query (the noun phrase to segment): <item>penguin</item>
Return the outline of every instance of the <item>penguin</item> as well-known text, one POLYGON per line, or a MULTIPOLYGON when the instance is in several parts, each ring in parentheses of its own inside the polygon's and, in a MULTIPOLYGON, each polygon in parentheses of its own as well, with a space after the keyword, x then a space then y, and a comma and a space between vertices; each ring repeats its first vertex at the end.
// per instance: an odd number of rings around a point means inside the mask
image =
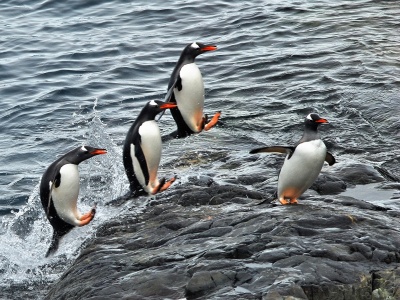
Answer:
POLYGON ((130 128, 126 136, 123 149, 123 162, 126 174, 130 184, 130 191, 132 196, 149 195, 154 195, 167 189, 176 179, 176 176, 166 182, 165 177, 158 181, 157 173, 161 157, 162 144, 160 132, 159 128, 155 119, 156 115, 162 112, 166 109, 177 108, 177 103, 157 101, 154 100, 147 103, 139 114, 137 118, 130 128))
POLYGON ((85 160, 94 156, 107 153, 106 149, 100 149, 87 146, 81 146, 67 153, 59 158, 48 167, 41 178, 40 189, 40 196, 42 205, 48 219, 53 228, 53 234, 51 244, 46 254, 46 258, 58 249, 60 239, 72 229, 76 226, 83 226, 88 224, 93 218, 95 214, 95 207, 85 214, 81 214, 77 207, 77 202, 80 185, 80 181, 78 168, 78 164, 85 160))
POLYGON ((171 113, 177 125, 177 131, 171 134, 176 138, 181 138, 186 137, 194 133, 198 133, 204 130, 208 130, 215 126, 222 112, 217 112, 209 122, 203 113, 204 101, 204 85, 202 75, 198 67, 195 63, 195 58, 199 55, 206 52, 218 49, 213 45, 207 45, 197 42, 193 42, 184 48, 170 78, 168 86, 168 91, 164 101, 169 102, 177 102, 177 108, 171 109, 171 113))
POLYGON ((265 152, 275 152, 287 154, 279 175, 278 182, 277 197, 282 205, 298 203, 297 199, 312 185, 317 178, 325 160, 331 167, 336 161, 334 156, 328 152, 324 143, 321 139, 318 130, 318 125, 328 123, 327 119, 321 118, 317 113, 312 113, 306 116, 304 123, 305 125, 304 133, 301 139, 293 147, 287 146, 279 146, 265 147, 251 150, 250 154, 265 152))

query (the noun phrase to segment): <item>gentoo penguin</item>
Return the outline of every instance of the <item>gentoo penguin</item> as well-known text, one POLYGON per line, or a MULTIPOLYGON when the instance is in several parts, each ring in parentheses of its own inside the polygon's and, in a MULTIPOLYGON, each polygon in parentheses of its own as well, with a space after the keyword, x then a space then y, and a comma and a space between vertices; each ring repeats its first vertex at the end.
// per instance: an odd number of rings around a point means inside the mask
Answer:
POLYGON ((82 215, 77 208, 77 202, 80 185, 80 181, 78 168, 78 164, 85 160, 94 156, 107 153, 106 149, 99 149, 87 146, 82 146, 71 151, 61 157, 51 164, 43 174, 40 185, 40 194, 41 202, 47 217, 53 228, 53 235, 51 244, 46 254, 47 257, 58 249, 60 239, 72 229, 76 226, 83 226, 88 224, 93 218, 95 214, 95 206, 88 212, 82 215))
POLYGON ((168 86, 168 91, 165 100, 167 102, 177 102, 177 108, 171 110, 172 115, 177 125, 177 133, 173 132, 174 137, 179 138, 185 137, 194 133, 198 133, 203 130, 210 130, 217 122, 222 112, 217 112, 208 124, 207 116, 203 115, 204 99, 204 87, 202 75, 194 60, 200 54, 218 49, 213 45, 206 45, 195 42, 186 46, 183 50, 170 78, 168 86))
POLYGON ((158 181, 157 173, 161 157, 162 142, 159 128, 155 119, 156 115, 167 109, 175 108, 177 104, 153 100, 146 104, 129 130, 126 137, 123 149, 123 161, 125 169, 130 185, 131 194, 134 196, 144 195, 148 194, 152 195, 165 190, 175 181, 176 177, 174 177, 165 183, 165 177, 158 181))
POLYGON ((278 179, 278 188, 277 193, 278 199, 283 205, 288 204, 296 204, 299 197, 311 186, 318 176, 325 160, 330 166, 335 163, 335 159, 331 153, 327 152, 327 149, 318 132, 318 125, 328 123, 327 119, 321 118, 317 113, 310 113, 305 119, 305 128, 303 136, 294 147, 276 146, 254 149, 250 151, 251 154, 263 152, 275 152, 287 154, 278 179))

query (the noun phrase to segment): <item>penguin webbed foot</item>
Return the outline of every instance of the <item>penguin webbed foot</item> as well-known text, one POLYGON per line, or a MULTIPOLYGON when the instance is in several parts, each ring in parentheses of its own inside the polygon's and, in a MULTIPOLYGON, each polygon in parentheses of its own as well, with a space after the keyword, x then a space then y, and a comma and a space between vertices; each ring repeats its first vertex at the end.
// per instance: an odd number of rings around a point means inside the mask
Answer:
POLYGON ((160 191, 164 191, 170 187, 173 183, 174 182, 176 181, 177 177, 177 175, 175 175, 175 176, 171 178, 171 179, 164 183, 164 184, 160 190, 160 191))
POLYGON ((221 111, 217 111, 212 118, 207 124, 205 124, 208 120, 207 114, 204 118, 204 130, 207 131, 214 127, 218 122, 219 119, 221 115, 221 111))
POLYGON ((154 195, 160 192, 162 192, 169 188, 172 184, 177 178, 176 174, 174 177, 167 181, 166 180, 164 177, 161 180, 160 178, 159 184, 154 190, 152 193, 152 195, 154 195))
POLYGON ((79 220, 79 226, 84 226, 91 222, 94 217, 96 213, 96 203, 89 212, 81 216, 81 218, 79 220))
POLYGON ((282 205, 287 205, 291 203, 287 200, 283 198, 280 198, 279 201, 282 205))
POLYGON ((285 205, 298 204, 298 200, 296 198, 288 200, 284 198, 280 198, 279 201, 282 205, 285 205))

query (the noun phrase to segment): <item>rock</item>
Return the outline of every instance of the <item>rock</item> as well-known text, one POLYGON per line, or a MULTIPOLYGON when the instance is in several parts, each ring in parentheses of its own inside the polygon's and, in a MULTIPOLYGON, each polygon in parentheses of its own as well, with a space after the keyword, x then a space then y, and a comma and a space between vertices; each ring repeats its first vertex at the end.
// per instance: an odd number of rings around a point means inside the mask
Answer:
POLYGON ((196 206, 208 204, 210 200, 210 194, 202 190, 192 190, 194 191, 187 192, 183 194, 182 195, 178 203, 179 204, 183 206, 195 205, 196 206))
POLYGON ((311 195, 300 201, 298 205, 276 206, 264 201, 265 194, 234 185, 203 184, 199 187, 189 183, 163 194, 162 199, 153 206, 148 206, 138 215, 126 215, 103 225, 95 236, 85 247, 76 261, 50 289, 45 299, 72 299, 76 298, 103 299, 312 299, 399 299, 400 257, 400 236, 398 230, 398 215, 370 203, 344 196, 327 196, 311 195))
POLYGON ((347 187, 346 183, 342 180, 339 178, 332 175, 325 174, 321 174, 313 184, 310 188, 316 191, 321 195, 329 195, 338 194, 345 191, 347 187))
POLYGON ((372 272, 372 277, 373 281, 372 286, 373 289, 372 294, 372 300, 391 300, 400 299, 400 267, 396 267, 398 268, 392 269, 372 272))
POLYGON ((189 182, 193 184, 193 185, 200 186, 208 187, 212 185, 211 184, 215 183, 214 182, 213 178, 209 176, 202 175, 200 176, 191 176, 188 178, 189 182))
POLYGON ((350 165, 346 165, 342 167, 336 167, 335 172, 340 179, 347 183, 355 185, 360 184, 367 184, 372 183, 381 182, 385 180, 383 176, 373 167, 369 165, 359 164, 354 164, 350 165))

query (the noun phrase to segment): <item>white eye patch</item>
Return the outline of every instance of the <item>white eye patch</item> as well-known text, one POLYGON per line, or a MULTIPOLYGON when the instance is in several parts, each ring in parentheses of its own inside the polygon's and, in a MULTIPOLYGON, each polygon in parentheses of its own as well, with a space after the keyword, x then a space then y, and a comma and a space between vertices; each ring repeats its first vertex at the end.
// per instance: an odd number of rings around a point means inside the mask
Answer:
POLYGON ((157 106, 157 103, 153 100, 151 100, 150 103, 150 105, 155 106, 157 106))
POLYGON ((83 147, 82 145, 81 150, 83 151, 87 151, 87 150, 84 145, 83 147))
POLYGON ((311 118, 311 113, 305 118, 312 121, 313 121, 312 116, 311 118))
POLYGON ((197 48, 195 49, 200 48, 196 42, 195 42, 193 43, 192 43, 191 47, 193 48, 197 48))

